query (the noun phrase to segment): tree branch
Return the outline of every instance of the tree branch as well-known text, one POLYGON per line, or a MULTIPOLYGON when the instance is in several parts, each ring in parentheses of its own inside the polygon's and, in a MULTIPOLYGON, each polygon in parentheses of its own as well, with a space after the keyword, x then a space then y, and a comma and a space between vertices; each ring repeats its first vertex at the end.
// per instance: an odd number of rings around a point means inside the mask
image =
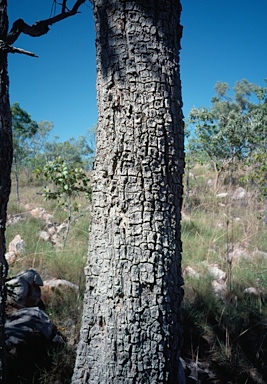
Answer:
POLYGON ((6 42, 8 44, 13 44, 17 40, 21 33, 23 33, 33 37, 37 37, 41 36, 45 34, 49 31, 49 26, 50 26, 62 20, 74 15, 78 13, 79 7, 87 0, 76 0, 75 4, 73 5, 72 9, 68 10, 66 4, 67 0, 63 0, 62 6, 61 13, 57 15, 47 19, 35 22, 34 24, 30 26, 21 19, 16 20, 13 25, 10 31, 7 35, 6 42))
POLYGON ((28 55, 34 57, 39 57, 33 53, 29 51, 23 50, 25 49, 18 48, 11 46, 4 41, 2 40, 0 40, 0 51, 3 51, 9 53, 18 53, 28 55))
POLYGON ((23 54, 33 57, 38 57, 37 55, 29 51, 19 48, 14 47, 10 47, 10 48, 9 52, 12 53, 16 53, 23 54))

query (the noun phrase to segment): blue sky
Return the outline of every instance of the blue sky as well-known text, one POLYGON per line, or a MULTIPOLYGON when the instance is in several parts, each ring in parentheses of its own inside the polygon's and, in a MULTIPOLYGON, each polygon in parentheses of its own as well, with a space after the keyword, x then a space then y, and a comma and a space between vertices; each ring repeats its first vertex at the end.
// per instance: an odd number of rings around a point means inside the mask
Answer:
MULTIPOLYGON (((84 134, 97 123, 97 110, 95 84, 96 71, 95 66, 95 32, 91 5, 88 2, 87 6, 83 6, 80 14, 54 25, 47 35, 37 38, 22 35, 13 45, 33 52, 40 57, 34 58, 17 54, 9 56, 10 93, 11 103, 19 102, 22 108, 26 109, 36 121, 46 120, 54 122, 53 136, 58 135, 61 141, 84 134)), ((218 81, 224 81, 233 86, 236 81, 245 78, 260 85, 264 85, 264 80, 267 76, 267 20, 267 0, 182 0, 183 9, 181 22, 184 28, 181 54, 181 78, 185 118, 193 106, 209 106, 214 92, 214 84, 218 81)), ((8 0, 10 27, 16 18, 22 18, 28 23, 50 17, 53 0, 8 0)))

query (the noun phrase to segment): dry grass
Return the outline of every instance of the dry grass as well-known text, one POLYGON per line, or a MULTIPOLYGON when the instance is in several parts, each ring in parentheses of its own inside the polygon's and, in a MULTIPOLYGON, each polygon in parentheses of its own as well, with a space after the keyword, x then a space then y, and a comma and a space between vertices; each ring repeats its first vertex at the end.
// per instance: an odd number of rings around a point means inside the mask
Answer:
MULTIPOLYGON (((232 193, 241 183, 241 172, 237 173, 231 185, 227 177, 219 182, 219 189, 215 192, 210 182, 214 177, 212 167, 198 165, 190 171, 188 200, 184 211, 182 225, 183 255, 183 268, 190 267, 200 274, 200 279, 185 275, 185 295, 183 307, 185 322, 185 338, 183 355, 195 359, 204 359, 212 363, 220 379, 219 383, 255 383, 262 378, 267 382, 267 310, 266 306, 267 294, 267 245, 266 226, 263 219, 265 204, 259 198, 255 190, 248 188, 246 198, 242 200, 231 200, 232 193), (212 286, 212 277, 207 271, 207 266, 215 264, 227 274, 226 286, 227 290, 223 300, 215 296, 212 286), (244 290, 252 286, 260 293, 256 296, 245 294, 244 290), (227 197, 216 197, 216 193, 228 192, 227 197), (235 251, 230 258, 231 251, 235 251)), ((70 383, 71 370, 74 363, 75 347, 79 334, 84 286, 84 268, 87 256, 89 215, 88 206, 89 202, 81 198, 80 202, 83 213, 72 225, 68 241, 63 251, 40 239, 39 234, 46 224, 41 220, 28 216, 26 220, 7 228, 7 244, 16 234, 20 234, 26 243, 26 251, 9 270, 11 275, 28 268, 35 268, 41 275, 43 279, 58 278, 65 279, 79 285, 79 292, 62 291, 45 298, 48 313, 68 341, 66 348, 53 355, 52 370, 43 372, 40 383, 70 383)), ((24 181, 20 191, 22 204, 16 203, 16 196, 12 193, 9 206, 9 214, 25 212, 25 205, 41 206, 51 213, 57 222, 63 222, 66 218, 66 212, 55 202, 45 202, 37 192, 41 189, 40 185, 28 185, 24 181)))

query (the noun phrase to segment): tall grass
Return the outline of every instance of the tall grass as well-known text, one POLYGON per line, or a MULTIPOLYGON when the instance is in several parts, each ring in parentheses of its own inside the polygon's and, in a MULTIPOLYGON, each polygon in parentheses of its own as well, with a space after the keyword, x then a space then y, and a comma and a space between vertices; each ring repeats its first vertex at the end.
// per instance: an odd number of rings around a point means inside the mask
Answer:
POLYGON ((89 201, 82 197, 78 198, 78 204, 80 204, 80 212, 76 214, 79 217, 72 222, 67 243, 63 249, 41 239, 39 234, 46 227, 46 222, 40 218, 33 217, 30 212, 33 208, 42 207, 49 213, 53 215, 52 221, 59 224, 65 222, 68 214, 57 201, 45 201, 39 193, 41 186, 33 184, 29 185, 22 179, 20 190, 21 204, 16 201, 15 192, 12 191, 8 208, 8 215, 20 215, 23 220, 8 226, 6 231, 7 245, 18 233, 25 242, 25 249, 23 254, 19 256, 14 264, 10 265, 9 272, 10 277, 26 269, 33 268, 40 274, 43 280, 58 279, 67 280, 78 286, 78 291, 66 288, 51 291, 48 295, 44 290, 43 297, 46 311, 49 315, 52 322, 58 329, 67 342, 63 349, 49 352, 52 363, 48 371, 45 370, 32 381, 41 384, 69 383, 75 359, 75 346, 78 340, 82 313, 83 296, 85 287, 84 267, 86 262, 88 245, 89 201))
POLYGON ((267 383, 267 300, 267 245, 266 226, 261 214, 264 209, 264 205, 252 187, 248 188, 246 197, 241 200, 235 200, 231 198, 233 191, 240 185, 221 182, 217 192, 207 185, 208 178, 213 176, 208 172, 204 178, 200 165, 191 171, 190 191, 186 207, 188 208, 182 221, 183 261, 183 269, 190 265, 199 275, 185 275, 185 295, 183 304, 184 326, 184 341, 183 355, 196 360, 202 359, 209 362, 211 367, 216 372, 219 383, 267 383), (212 279, 206 266, 215 264, 227 274, 224 295, 217 297, 212 286, 212 279), (226 197, 216 197, 217 193, 228 192, 226 197))

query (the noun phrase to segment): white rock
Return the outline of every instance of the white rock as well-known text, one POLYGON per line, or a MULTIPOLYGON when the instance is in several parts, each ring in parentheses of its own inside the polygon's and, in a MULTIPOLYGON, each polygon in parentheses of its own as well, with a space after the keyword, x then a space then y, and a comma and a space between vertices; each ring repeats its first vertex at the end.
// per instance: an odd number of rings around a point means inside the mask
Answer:
POLYGON ((63 223, 58 226, 57 227, 57 233, 59 234, 63 232, 64 230, 65 232, 67 228, 67 224, 63 223))
POLYGON ((7 252, 5 255, 5 259, 6 257, 7 262, 9 265, 14 264, 17 259, 16 254, 12 251, 7 252))
POLYGON ((38 208, 35 208, 30 212, 33 217, 37 218, 41 218, 45 211, 44 208, 40 207, 36 207, 38 208))
POLYGON ((221 283, 216 280, 213 280, 212 283, 212 287, 214 291, 214 294, 220 299, 224 301, 225 300, 225 296, 227 291, 226 283, 224 282, 221 283))
POLYGON ((24 241, 21 237, 20 235, 16 235, 13 240, 9 243, 8 251, 10 252, 14 252, 16 256, 18 256, 24 253, 25 249, 25 245, 26 245, 24 241))
POLYGON ((39 235, 39 237, 45 241, 49 241, 50 239, 50 238, 49 234, 45 231, 41 231, 39 235))
POLYGON ((217 265, 215 264, 213 265, 208 266, 208 270, 210 274, 217 282, 221 282, 226 280, 226 274, 223 270, 219 269, 217 265))
POLYGON ((49 235, 52 236, 57 233, 56 227, 51 225, 51 226, 48 227, 47 230, 46 230, 49 235))
POLYGON ((222 193, 216 194, 216 197, 219 198, 223 198, 227 196, 228 194, 229 193, 226 192, 222 193))
POLYGON ((245 198, 247 194, 245 189, 241 187, 239 187, 233 192, 232 199, 235 200, 240 200, 245 198))
POLYGON ((256 296, 260 296, 260 292, 254 287, 249 287, 247 288, 243 291, 245 294, 255 295, 256 296))
POLYGON ((48 223, 50 223, 52 219, 52 215, 47 212, 46 211, 45 209, 41 207, 37 207, 30 211, 31 215, 36 218, 39 218, 43 220, 48 223))
POLYGON ((241 218, 240 217, 236 217, 233 219, 237 222, 240 222, 241 220, 241 218))
POLYGON ((187 276, 192 277, 198 279, 200 278, 200 274, 193 269, 192 267, 188 266, 184 269, 184 275, 187 276))

